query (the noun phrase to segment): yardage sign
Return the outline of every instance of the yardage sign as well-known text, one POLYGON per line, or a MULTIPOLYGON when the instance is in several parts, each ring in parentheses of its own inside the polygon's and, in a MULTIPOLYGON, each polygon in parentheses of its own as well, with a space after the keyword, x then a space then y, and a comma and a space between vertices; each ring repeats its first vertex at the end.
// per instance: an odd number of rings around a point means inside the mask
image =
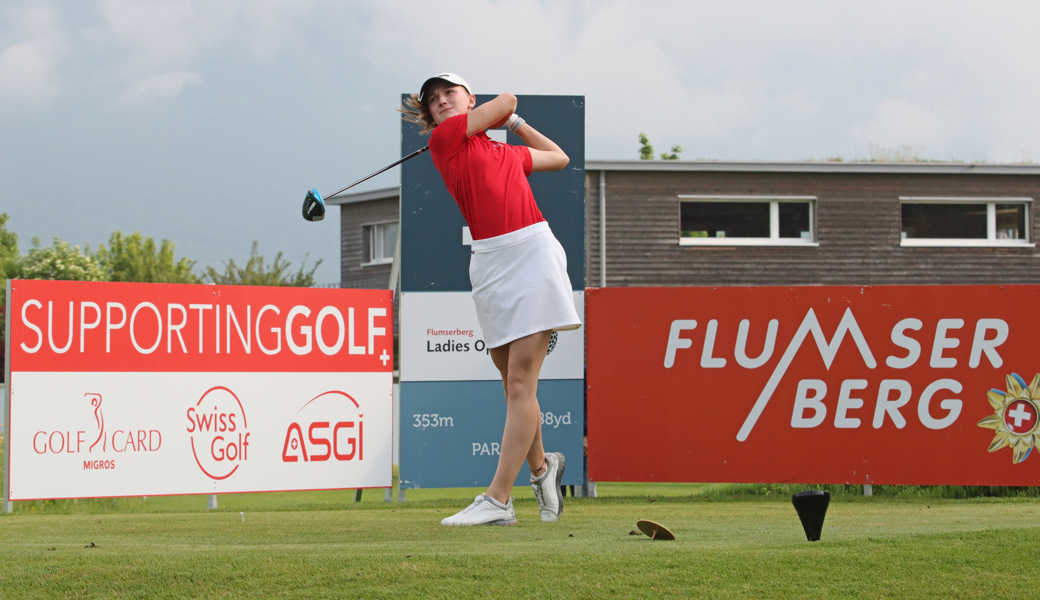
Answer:
POLYGON ((389 487, 392 475, 392 298, 388 291, 34 281, 9 282, 8 343, 9 400, 6 471, 9 500, 86 497, 389 487))
MULTIPOLYGON (((501 381, 482 339, 471 295, 469 264, 472 251, 466 223, 429 156, 402 165, 401 224, 401 422, 400 489, 487 485, 496 472, 506 408, 501 381)), ((572 291, 580 295, 584 288, 584 96, 519 95, 517 112, 561 146, 571 159, 569 167, 560 171, 535 173, 528 179, 540 209, 565 252, 572 291)), ((562 484, 570 485, 582 483, 583 428, 583 329, 559 333, 557 346, 544 362, 538 393, 545 449, 563 452, 569 461, 562 484)), ((402 122, 402 150, 406 155, 430 143, 412 123, 402 122)), ((517 484, 526 484, 530 473, 525 465, 517 476, 517 484)), ((516 135, 500 129, 510 143, 523 144, 516 135)), ((477 95, 478 104, 490 101, 494 96, 477 95)))
POLYGON ((1040 485, 1040 458, 1031 455, 1040 441, 1040 359, 1035 340, 1040 327, 1040 286, 895 286, 885 287, 628 288, 592 289, 586 295, 590 476, 597 481, 670 481, 992 485, 1040 485))

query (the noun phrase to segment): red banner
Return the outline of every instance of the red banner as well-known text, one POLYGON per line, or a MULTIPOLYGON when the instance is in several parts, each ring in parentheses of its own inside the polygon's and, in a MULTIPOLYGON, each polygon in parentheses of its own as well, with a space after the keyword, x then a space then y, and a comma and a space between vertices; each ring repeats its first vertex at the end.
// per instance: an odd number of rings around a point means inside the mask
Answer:
POLYGON ((392 372, 392 295, 386 291, 234 286, 36 281, 11 281, 11 362, 13 371, 207 372, 231 371, 238 372, 288 371, 303 372, 392 372))
POLYGON ((765 482, 950 485, 1040 485, 1040 456, 1030 456, 1040 439, 1040 356, 1036 341, 1040 326, 1040 286, 889 286, 871 287, 605 288, 586 292, 589 477, 597 481, 765 482))

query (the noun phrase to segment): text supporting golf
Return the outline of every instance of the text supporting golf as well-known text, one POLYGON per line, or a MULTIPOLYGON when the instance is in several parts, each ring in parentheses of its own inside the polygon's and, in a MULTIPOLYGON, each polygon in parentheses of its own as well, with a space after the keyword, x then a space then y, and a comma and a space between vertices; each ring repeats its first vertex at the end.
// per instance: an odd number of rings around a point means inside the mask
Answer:
POLYGON ((370 298, 353 294, 347 303, 336 289, 320 296, 292 297, 291 290, 275 288, 219 288, 212 286, 150 286, 144 283, 99 296, 96 287, 86 294, 70 294, 67 285, 57 294, 44 291, 16 296, 21 300, 12 306, 13 352, 18 353, 22 369, 47 371, 58 354, 71 369, 132 371, 143 370, 173 371, 266 370, 278 369, 326 371, 359 366, 368 371, 392 370, 392 310, 385 293, 375 292, 370 298))

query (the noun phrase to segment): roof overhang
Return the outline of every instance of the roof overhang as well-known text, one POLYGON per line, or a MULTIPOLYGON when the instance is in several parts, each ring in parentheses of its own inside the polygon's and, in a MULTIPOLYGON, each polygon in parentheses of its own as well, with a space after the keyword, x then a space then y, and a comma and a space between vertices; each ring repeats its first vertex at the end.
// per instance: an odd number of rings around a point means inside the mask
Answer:
MULTIPOLYGON (((820 173, 845 174, 961 175, 1013 175, 1040 176, 1040 165, 1030 164, 964 163, 921 162, 917 163, 870 162, 748 161, 636 160, 586 160, 585 171, 704 172, 820 173)), ((325 200, 327 205, 341 205, 399 198, 401 186, 384 188, 351 194, 344 194, 325 200)))
POLYGON ((645 171, 668 172, 738 172, 803 173, 878 174, 938 174, 947 175, 968 174, 991 175, 1040 175, 1040 165, 1028 164, 964 163, 947 163, 919 162, 909 163, 877 162, 818 162, 800 161, 796 162, 746 161, 697 161, 675 160, 586 160, 585 171, 645 171))

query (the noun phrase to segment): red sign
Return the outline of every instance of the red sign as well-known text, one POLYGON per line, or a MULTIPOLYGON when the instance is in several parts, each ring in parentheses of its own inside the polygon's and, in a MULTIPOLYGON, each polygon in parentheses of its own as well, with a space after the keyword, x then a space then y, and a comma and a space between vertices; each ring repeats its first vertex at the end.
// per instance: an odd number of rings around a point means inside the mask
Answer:
POLYGON ((223 371, 392 372, 392 299, 385 290, 307 289, 304 295, 299 288, 122 283, 99 285, 85 282, 14 281, 11 310, 12 371, 53 371, 58 364, 61 371, 182 372, 223 371))
POLYGON ((590 479, 603 481, 767 482, 950 485, 1040 485, 1040 456, 1030 455, 1040 442, 1040 357, 1035 340, 1040 328, 1040 286, 887 286, 863 287, 606 288, 587 291, 588 434, 590 479))

